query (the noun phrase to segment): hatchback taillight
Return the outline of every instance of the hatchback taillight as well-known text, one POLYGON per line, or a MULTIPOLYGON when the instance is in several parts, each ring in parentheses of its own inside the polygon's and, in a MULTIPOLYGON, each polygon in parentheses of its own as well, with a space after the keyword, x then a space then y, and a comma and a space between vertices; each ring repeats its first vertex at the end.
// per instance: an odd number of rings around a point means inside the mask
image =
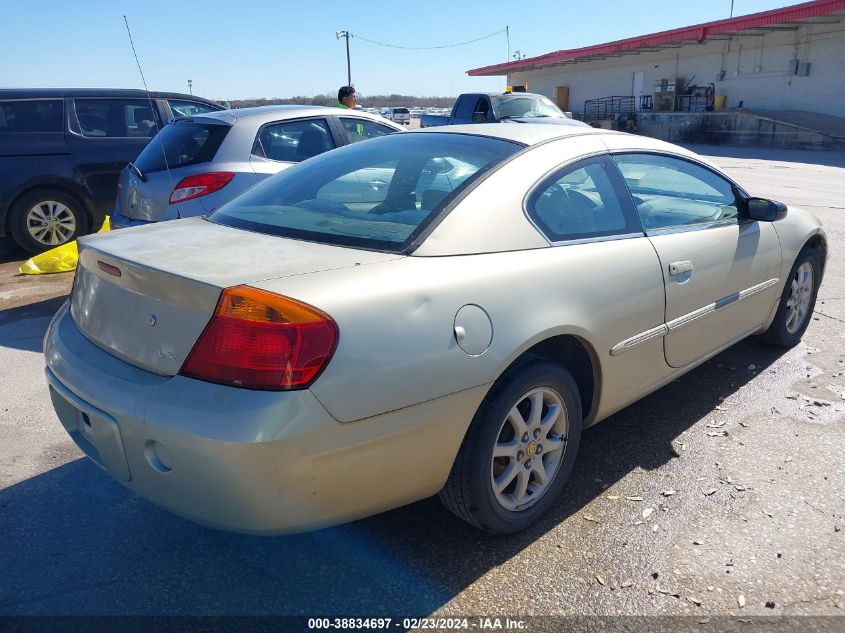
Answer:
POLYGON ((169 203, 173 204, 204 196, 219 190, 225 186, 233 179, 235 174, 232 172, 209 172, 211 173, 198 174, 186 177, 179 182, 174 189, 169 199, 169 203))
POLYGON ((307 388, 326 366, 336 348, 339 336, 337 325, 329 316, 313 307, 290 298, 246 286, 239 286, 223 290, 214 314, 180 370, 180 374, 202 380, 246 388, 269 390, 287 390, 307 388))

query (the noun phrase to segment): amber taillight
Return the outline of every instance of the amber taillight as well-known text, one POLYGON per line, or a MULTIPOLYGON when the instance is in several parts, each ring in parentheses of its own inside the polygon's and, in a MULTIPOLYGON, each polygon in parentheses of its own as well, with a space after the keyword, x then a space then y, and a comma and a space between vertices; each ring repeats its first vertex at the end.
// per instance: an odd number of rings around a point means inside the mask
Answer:
POLYGON ((308 387, 328 363, 337 345, 339 334, 336 323, 327 315, 316 308, 290 298, 247 286, 240 286, 223 290, 214 314, 183 364, 179 374, 202 380, 245 388, 268 390, 288 390, 308 387))

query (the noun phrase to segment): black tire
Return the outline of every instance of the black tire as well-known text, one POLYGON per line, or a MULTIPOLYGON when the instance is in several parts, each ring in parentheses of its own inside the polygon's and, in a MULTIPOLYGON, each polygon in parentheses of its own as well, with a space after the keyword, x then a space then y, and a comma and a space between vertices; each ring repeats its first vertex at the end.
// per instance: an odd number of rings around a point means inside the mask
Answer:
POLYGON ((761 342, 771 345, 783 347, 793 347, 799 343, 811 320, 816 300, 820 279, 820 264, 817 252, 811 248, 805 248, 799 254, 791 270, 780 299, 775 317, 767 330, 758 337, 761 342), (796 316, 792 304, 794 300, 793 293, 802 286, 802 281, 799 277, 799 272, 805 264, 809 265, 812 275, 812 286, 806 311, 802 316, 796 316))
MULTIPOLYGON (((522 530, 534 523, 551 507, 559 496, 572 469, 580 441, 582 425, 581 405, 577 387, 569 372, 556 363, 537 359, 523 362, 511 368, 496 381, 475 415, 460 449, 446 484, 438 495, 447 508, 460 518, 479 528, 492 533, 506 534, 522 530), (523 446, 507 417, 514 407, 530 404, 526 395, 540 388, 551 397, 556 393, 559 397, 567 424, 565 436, 540 438, 548 442, 563 440, 562 457, 553 458, 553 448, 540 456, 541 447, 536 455, 529 450, 519 452, 526 457, 530 456, 544 466, 556 459, 556 469, 535 499, 531 499, 515 509, 505 508, 499 499, 519 493, 494 492, 493 475, 505 459, 516 468, 523 461, 510 457, 500 458, 494 463, 493 450, 508 429, 515 434, 511 441, 523 446)), ((545 400, 539 411, 549 412, 545 400)), ((525 477, 536 478, 533 472, 525 477)), ((537 486, 537 479, 529 479, 537 486)))
POLYGON ((60 189, 50 188, 41 188, 26 193, 18 198, 10 208, 9 229, 14 241, 30 253, 37 254, 73 240, 87 233, 89 224, 87 215, 81 202, 74 196, 60 189), (40 238, 33 235, 30 229, 39 227, 36 218, 39 214, 54 224, 45 226, 40 238), (55 221, 50 217, 55 212, 55 221))

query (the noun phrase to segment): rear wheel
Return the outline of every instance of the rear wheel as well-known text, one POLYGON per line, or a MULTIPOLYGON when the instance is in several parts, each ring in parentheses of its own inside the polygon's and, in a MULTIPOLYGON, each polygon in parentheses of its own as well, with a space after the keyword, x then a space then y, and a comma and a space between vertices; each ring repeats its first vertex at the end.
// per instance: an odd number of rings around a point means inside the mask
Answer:
POLYGON ((57 189, 45 189, 35 190, 25 194, 16 200, 11 209, 10 218, 10 232, 14 240, 23 248, 31 253, 39 253, 71 241, 87 233, 88 224, 87 217, 81 202, 73 196, 57 189))
POLYGON ((759 337, 762 342, 773 345, 785 347, 793 347, 799 343, 811 320, 816 300, 820 278, 820 265, 817 252, 811 248, 805 248, 799 254, 793 266, 781 297, 775 317, 768 329, 759 337))
POLYGON ((475 415, 446 484, 439 494, 446 507, 472 525, 493 533, 511 533, 527 528, 549 509, 558 497, 574 464, 581 433, 581 406, 576 385, 569 373, 557 364, 543 360, 532 360, 513 367, 497 381, 475 415))

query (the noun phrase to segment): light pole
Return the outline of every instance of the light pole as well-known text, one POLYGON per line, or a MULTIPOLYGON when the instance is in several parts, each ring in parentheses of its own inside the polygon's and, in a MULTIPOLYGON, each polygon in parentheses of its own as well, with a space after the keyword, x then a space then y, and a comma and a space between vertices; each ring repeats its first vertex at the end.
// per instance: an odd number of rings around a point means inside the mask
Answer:
POLYGON ((513 58, 518 61, 523 59, 527 56, 519 50, 515 50, 513 54, 513 58))
POLYGON ((189 89, 189 92, 192 96, 192 81, 193 80, 189 79, 187 81, 189 89))
POLYGON ((343 36, 346 40, 346 49, 347 63, 348 81, 347 85, 352 86, 351 77, 351 67, 350 56, 349 39, 352 35, 346 30, 336 31, 336 39, 340 39, 343 36))

